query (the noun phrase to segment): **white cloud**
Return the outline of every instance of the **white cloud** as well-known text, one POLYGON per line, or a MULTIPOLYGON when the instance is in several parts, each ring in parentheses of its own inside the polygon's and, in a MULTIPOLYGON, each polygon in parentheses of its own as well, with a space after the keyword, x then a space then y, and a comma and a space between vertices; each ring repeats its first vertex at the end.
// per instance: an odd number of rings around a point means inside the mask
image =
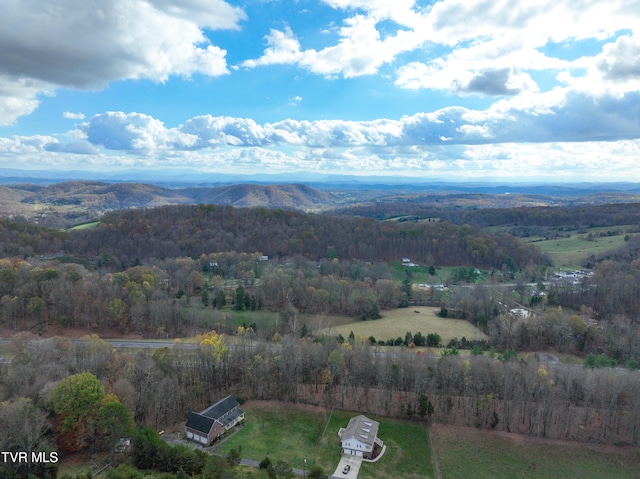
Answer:
POLYGON ((289 26, 284 32, 277 30, 271 29, 270 33, 266 38, 268 44, 268 48, 264 52, 263 56, 256 60, 248 60, 242 63, 243 66, 250 68, 267 65, 278 64, 294 64, 302 58, 299 41, 295 37, 289 26))
MULTIPOLYGON (((574 142, 518 143, 463 145, 446 143, 419 145, 399 144, 392 146, 365 145, 312 147, 302 143, 281 150, 275 145, 234 147, 228 143, 206 148, 181 150, 166 148, 147 150, 143 156, 137 149, 132 156, 123 150, 109 151, 101 147, 99 152, 91 151, 79 139, 63 145, 56 138, 44 136, 0 138, 0 165, 18 168, 55 167, 59 168, 103 170, 117 168, 198 168, 209 171, 245 174, 251 171, 263 171, 271 173, 298 171, 372 175, 409 175, 415 178, 428 177, 456 179, 463 175, 467 178, 521 178, 577 181, 632 180, 630 174, 636 167, 640 151, 640 140, 624 140, 612 142, 574 142)), ((138 131, 144 122, 158 136, 175 134, 150 121, 145 122, 138 118, 138 131)), ((155 138, 155 142, 167 145, 168 141, 155 138)))
MULTIPOLYGON (((545 46, 551 43, 562 47, 584 39, 604 41, 620 31, 636 31, 640 20, 640 9, 627 0, 604 2, 600 0, 545 0, 531 3, 519 0, 501 0, 490 2, 459 0, 440 0, 427 7, 412 0, 323 0, 327 5, 347 13, 339 29, 337 43, 321 49, 305 48, 289 27, 283 32, 272 30, 268 37, 268 47, 260 58, 244 61, 246 67, 276 64, 297 64, 311 72, 329 77, 342 76, 346 78, 375 74, 385 65, 391 65, 396 71, 396 85, 402 88, 444 90, 458 95, 511 96, 540 91, 540 87, 534 79, 533 72, 547 71, 562 73, 595 66, 592 59, 581 59, 574 62, 543 53, 545 46), (400 54, 413 51, 414 62, 395 64, 400 54)), ((636 78, 638 41, 620 39, 612 46, 606 46, 597 66, 603 73, 606 69, 609 76, 631 75, 636 78)))
POLYGON ((76 120, 82 120, 86 118, 86 117, 83 113, 79 112, 72 112, 66 111, 64 112, 63 113, 63 118, 67 119, 76 120))
POLYGON ((167 128, 161 121, 150 116, 138 113, 107 112, 93 117, 79 127, 89 143, 111 150, 129 151, 138 154, 150 154, 156 150, 202 150, 232 147, 244 148, 255 147, 279 148, 284 147, 298 147, 323 149, 362 147, 372 150, 376 148, 451 145, 499 144, 517 142, 532 142, 587 141, 593 139, 612 141, 635 138, 640 130, 640 93, 629 93, 623 96, 612 95, 597 97, 565 88, 557 88, 549 92, 527 94, 501 99, 484 110, 475 110, 459 107, 448 107, 429 113, 419 113, 398 119, 380 119, 368 121, 322 120, 311 121, 288 119, 276 122, 260 124, 250 118, 204 115, 192 118, 176 128, 167 128), (638 105, 633 109, 628 105, 638 105))
POLYGON ((24 78, 13 78, 0 72, 0 126, 5 126, 13 124, 19 117, 30 114, 39 106, 38 94, 43 93, 48 93, 48 85, 43 82, 24 78))
POLYGON ((37 95, 61 86, 75 88, 102 88, 112 81, 126 79, 149 79, 160 83, 172 75, 188 76, 197 73, 214 76, 228 73, 224 50, 208 43, 202 28, 238 28, 238 23, 245 18, 243 11, 220 0, 149 0, 59 0, 31 6, 20 0, 4 0, 0 6, 0 125, 10 124, 18 117, 32 112, 38 106, 37 95), (4 83, 15 84, 8 91, 4 83))
POLYGON ((230 5, 223 0, 151 0, 151 2, 157 9, 162 11, 172 17, 179 18, 206 28, 213 29, 238 29, 238 22, 246 19, 246 15, 240 8, 230 5))
MULTIPOLYGON (((386 9, 373 9, 366 15, 359 14, 346 18, 342 27, 338 29, 339 40, 337 44, 319 50, 313 49, 302 50, 299 41, 289 27, 283 32, 273 29, 267 38, 268 46, 261 57, 243 62, 243 66, 251 68, 261 65, 280 64, 297 64, 313 73, 330 77, 342 74, 346 78, 376 73, 381 66, 390 62, 400 53, 416 48, 417 44, 413 34, 408 30, 401 30, 383 39, 377 27, 378 23, 385 18, 390 18, 390 11, 407 12, 407 10, 398 9, 387 2, 378 2, 378 7, 385 3, 386 9)), ((337 7, 347 8, 347 2, 331 2, 337 7)), ((367 2, 355 2, 371 8, 367 2)), ((403 2, 408 5, 412 2, 403 2)))
POLYGON ((162 122, 145 114, 133 113, 127 114, 120 112, 109 112, 92 117, 88 123, 80 124, 80 130, 84 132, 88 141, 93 145, 102 146, 110 150, 122 150, 142 152, 160 149, 174 148, 181 149, 193 147, 197 140, 194 136, 174 129, 167 129, 162 122))

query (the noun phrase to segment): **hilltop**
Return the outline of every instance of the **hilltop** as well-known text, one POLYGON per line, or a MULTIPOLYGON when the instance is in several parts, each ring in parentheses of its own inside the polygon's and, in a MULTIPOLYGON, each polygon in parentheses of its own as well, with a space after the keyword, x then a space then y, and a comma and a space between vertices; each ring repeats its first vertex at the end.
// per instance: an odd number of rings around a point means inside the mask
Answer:
POLYGON ((337 203, 338 198, 331 193, 320 191, 305 185, 290 184, 276 185, 240 184, 208 187, 170 188, 150 184, 132 183, 108 183, 96 181, 67 181, 46 186, 27 184, 22 184, 0 187, 0 205, 5 217, 26 219, 47 226, 63 228, 94 219, 109 211, 134 208, 151 208, 161 206, 197 204, 202 203, 247 207, 261 206, 306 211, 318 210, 337 203))

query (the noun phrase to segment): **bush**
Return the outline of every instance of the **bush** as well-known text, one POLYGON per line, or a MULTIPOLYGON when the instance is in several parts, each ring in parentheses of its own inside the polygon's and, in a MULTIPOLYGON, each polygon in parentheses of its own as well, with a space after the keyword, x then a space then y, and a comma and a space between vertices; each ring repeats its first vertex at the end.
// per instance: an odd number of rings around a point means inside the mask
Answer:
POLYGON ((272 462, 270 458, 268 456, 264 456, 266 457, 259 463, 259 468, 262 469, 268 469, 270 465, 271 467, 272 462))
POLYGON ((137 432, 132 443, 134 463, 137 468, 142 469, 154 469, 163 472, 167 472, 176 473, 181 470, 190 475, 199 474, 203 471, 207 458, 207 454, 201 451, 194 450, 184 445, 171 446, 160 439, 158 435, 153 429, 143 426, 137 432))
POLYGON ((610 367, 614 367, 617 365, 617 361, 608 357, 605 353, 597 355, 593 354, 588 354, 585 359, 583 363, 583 367, 595 368, 610 367))

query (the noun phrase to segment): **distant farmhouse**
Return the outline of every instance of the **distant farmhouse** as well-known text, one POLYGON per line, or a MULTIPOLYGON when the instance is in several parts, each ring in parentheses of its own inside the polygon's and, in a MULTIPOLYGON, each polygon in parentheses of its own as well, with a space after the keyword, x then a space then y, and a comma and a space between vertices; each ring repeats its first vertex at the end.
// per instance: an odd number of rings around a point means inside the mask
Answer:
POLYGON ((362 415, 351 418, 346 428, 340 428, 338 434, 340 438, 342 447, 342 453, 348 455, 353 455, 367 459, 373 459, 377 456, 384 446, 382 441, 377 436, 379 423, 362 415))
POLYGON ((240 422, 244 419, 244 412, 239 406, 241 405, 233 397, 229 396, 217 402, 201 412, 191 412, 185 426, 187 434, 187 438, 204 445, 208 445, 220 436, 240 422))

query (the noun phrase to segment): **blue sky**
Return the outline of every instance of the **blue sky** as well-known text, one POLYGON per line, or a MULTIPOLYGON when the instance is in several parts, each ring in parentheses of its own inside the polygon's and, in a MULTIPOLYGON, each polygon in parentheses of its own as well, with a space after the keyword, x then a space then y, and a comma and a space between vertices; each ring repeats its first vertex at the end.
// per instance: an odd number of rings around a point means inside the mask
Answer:
POLYGON ((250 0, 246 2, 215 0, 4 0, 0 5, 0 168, 100 172, 142 169, 250 174, 311 172, 337 174, 407 176, 420 179, 522 181, 640 181, 640 0, 475 1, 471 0, 250 0))

